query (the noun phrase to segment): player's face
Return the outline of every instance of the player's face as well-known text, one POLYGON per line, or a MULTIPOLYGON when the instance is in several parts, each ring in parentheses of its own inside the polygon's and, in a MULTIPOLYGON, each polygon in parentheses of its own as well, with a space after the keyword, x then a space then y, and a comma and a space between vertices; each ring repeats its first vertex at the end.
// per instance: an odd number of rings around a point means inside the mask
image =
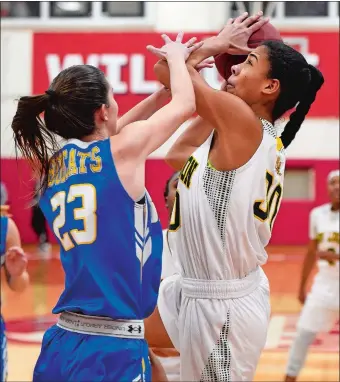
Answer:
POLYGON ((328 193, 332 204, 339 204, 340 202, 339 187, 339 183, 340 179, 339 176, 333 176, 335 177, 331 178, 328 184, 328 193))
POLYGON ((169 191, 167 199, 167 208, 169 213, 170 216, 172 212, 175 199, 178 182, 178 177, 176 177, 170 182, 169 187, 169 191))
POLYGON ((279 90, 279 81, 277 80, 268 78, 268 73, 270 69, 270 64, 267 55, 267 48, 264 46, 260 46, 251 52, 243 63, 235 65, 231 68, 232 74, 227 81, 227 91, 241 98, 251 107, 257 104, 262 104, 264 101, 264 96, 266 96, 266 101, 274 100, 277 98, 279 90))

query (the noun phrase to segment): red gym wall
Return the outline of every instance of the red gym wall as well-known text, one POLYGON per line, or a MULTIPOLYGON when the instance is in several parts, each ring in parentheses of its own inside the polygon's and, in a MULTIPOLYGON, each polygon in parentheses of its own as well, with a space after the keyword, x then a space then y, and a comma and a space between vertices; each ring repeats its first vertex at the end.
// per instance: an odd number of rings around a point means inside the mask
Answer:
MULTIPOLYGON (((314 185, 315 189, 315 199, 310 201, 302 200, 283 200, 274 226, 271 244, 280 244, 301 245, 307 243, 308 239, 308 216, 311 209, 316 206, 328 202, 326 187, 326 181, 328 173, 332 170, 339 167, 339 162, 336 160, 288 160, 287 165, 287 169, 309 169, 314 170, 315 177, 315 181, 314 185)), ((9 159, 1 158, 1 178, 8 188, 10 209, 21 233, 22 239, 24 243, 32 243, 36 241, 35 235, 30 226, 31 211, 29 206, 33 189, 33 184, 31 172, 26 162, 22 159, 17 162, 13 158, 9 159)), ((168 167, 164 161, 160 159, 152 159, 147 161, 146 170, 146 186, 154 202, 160 217, 164 229, 167 224, 167 212, 165 208, 163 194, 165 183, 172 173, 172 169, 168 167)))
MULTIPOLYGON (((160 42, 159 34, 153 32, 123 33, 77 33, 62 32, 58 33, 33 33, 33 47, 32 90, 33 94, 42 93, 48 88, 51 79, 66 66, 85 63, 99 66, 106 74, 116 92, 115 97, 120 107, 121 115, 152 92, 157 85, 153 72, 153 66, 156 60, 151 54, 145 51, 145 45, 150 44, 157 46, 160 42)), ((283 200, 273 231, 272 244, 305 244, 308 240, 308 214, 314 206, 327 202, 326 187, 326 177, 330 170, 340 167, 337 160, 306 159, 302 160, 288 160, 287 169, 313 169, 315 174, 315 199, 311 201, 299 200, 283 200)), ((330 47, 339 45, 339 32, 305 32, 300 30, 295 32, 282 33, 283 37, 295 41, 294 47, 301 50, 304 45, 306 51, 318 56, 318 67, 324 74, 326 81, 310 111, 309 117, 326 118, 339 118, 339 89, 337 85, 339 81, 339 58, 330 47)), ((14 158, 1 158, 1 179, 8 187, 11 211, 18 225, 24 242, 31 243, 37 241, 30 227, 30 210, 29 205, 33 188, 29 166, 22 160, 16 162, 14 158)), ((167 223, 167 213, 164 205, 163 194, 164 186, 172 171, 161 159, 151 159, 147 162, 146 177, 146 185, 154 201, 164 228, 167 223)), ((209 34, 196 33, 197 38, 202 39, 209 34)), ((187 33, 186 38, 192 37, 187 33)))

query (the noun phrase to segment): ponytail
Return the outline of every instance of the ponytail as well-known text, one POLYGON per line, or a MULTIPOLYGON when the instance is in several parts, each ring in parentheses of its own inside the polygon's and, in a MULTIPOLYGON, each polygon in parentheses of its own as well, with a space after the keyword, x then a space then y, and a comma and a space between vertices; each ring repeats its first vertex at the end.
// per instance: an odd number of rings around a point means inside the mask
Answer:
POLYGON ((319 90, 324 82, 324 78, 322 74, 318 69, 311 65, 308 65, 308 68, 303 69, 301 75, 307 75, 310 77, 309 84, 306 89, 297 106, 295 111, 291 113, 288 123, 286 124, 283 132, 281 136, 281 140, 284 147, 287 148, 294 139, 311 107, 312 103, 315 101, 316 95, 319 90))
POLYGON ((50 101, 50 97, 47 93, 35 96, 26 96, 19 99, 17 110, 11 125, 14 135, 16 154, 18 157, 18 149, 26 160, 28 160, 33 170, 39 177, 42 181, 41 189, 45 189, 47 184, 47 177, 49 166, 49 155, 59 149, 58 143, 54 134, 48 130, 41 116, 49 105, 50 101))

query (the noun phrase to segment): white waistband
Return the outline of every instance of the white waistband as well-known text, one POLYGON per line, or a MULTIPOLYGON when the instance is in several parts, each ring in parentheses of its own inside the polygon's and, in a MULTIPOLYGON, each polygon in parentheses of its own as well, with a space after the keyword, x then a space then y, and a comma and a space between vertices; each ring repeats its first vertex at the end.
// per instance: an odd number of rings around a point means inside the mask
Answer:
POLYGON ((182 283, 182 292, 187 297, 205 299, 231 299, 243 297, 253 292, 257 288, 261 281, 261 277, 263 272, 259 266, 257 269, 242 279, 224 280, 206 280, 183 278, 182 283))
POLYGON ((144 339, 144 324, 143 320, 114 320, 110 318, 103 317, 89 316, 68 312, 64 312, 60 314, 57 324, 60 328, 74 332, 86 334, 110 336, 124 338, 144 339))

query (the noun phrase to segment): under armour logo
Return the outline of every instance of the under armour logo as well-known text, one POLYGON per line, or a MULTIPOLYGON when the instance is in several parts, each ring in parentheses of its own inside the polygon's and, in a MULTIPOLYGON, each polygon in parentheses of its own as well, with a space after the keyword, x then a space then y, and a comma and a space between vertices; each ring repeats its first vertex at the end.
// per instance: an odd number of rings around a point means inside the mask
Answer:
POLYGON ((133 325, 129 325, 128 327, 128 329, 129 327, 128 332, 131 333, 134 331, 138 331, 136 332, 141 333, 141 327, 139 324, 137 327, 133 327, 133 325))

